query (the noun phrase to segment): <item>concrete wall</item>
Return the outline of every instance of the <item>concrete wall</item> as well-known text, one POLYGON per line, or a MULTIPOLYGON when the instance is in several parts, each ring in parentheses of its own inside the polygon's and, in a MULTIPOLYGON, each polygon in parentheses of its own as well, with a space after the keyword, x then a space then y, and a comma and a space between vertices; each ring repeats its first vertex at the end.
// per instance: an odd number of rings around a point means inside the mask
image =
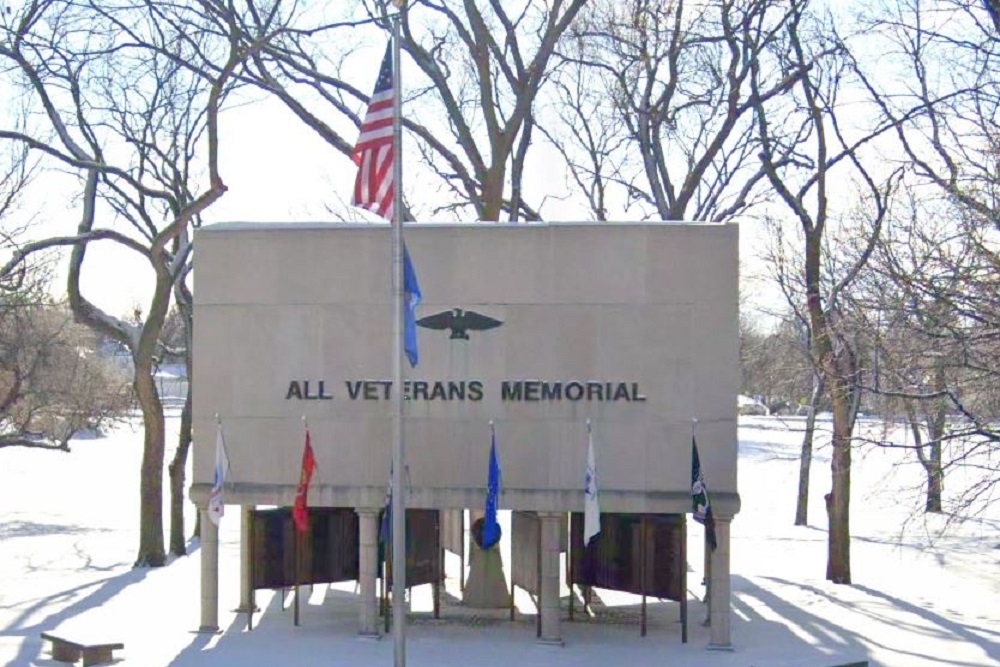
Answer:
MULTIPOLYGON (((581 510, 587 417, 593 420, 602 508, 607 511, 682 511, 689 506, 691 419, 697 416, 699 452, 715 501, 736 510, 737 278, 737 229, 736 225, 659 224, 417 225, 406 228, 407 243, 424 296, 417 318, 458 307, 503 321, 497 329, 469 332, 469 340, 450 340, 449 332, 418 328, 420 365, 405 374, 412 381, 428 382, 427 393, 407 402, 406 439, 414 506, 475 506, 482 502, 487 473, 490 419, 495 420, 505 491, 502 508, 581 510), (501 400, 502 381, 588 382, 634 385, 646 400, 501 400), (432 399, 434 381, 481 381, 482 400, 432 399)), ((391 379, 390 233, 387 226, 231 224, 206 227, 198 233, 195 254, 194 471, 196 497, 212 479, 215 413, 222 419, 235 487, 228 501, 292 502, 304 439, 302 415, 308 418, 319 468, 309 497, 314 504, 379 505, 384 495, 391 452, 391 401, 349 397, 348 382, 391 379), (321 379, 330 401, 287 398, 292 380, 309 382, 313 396, 321 379)))

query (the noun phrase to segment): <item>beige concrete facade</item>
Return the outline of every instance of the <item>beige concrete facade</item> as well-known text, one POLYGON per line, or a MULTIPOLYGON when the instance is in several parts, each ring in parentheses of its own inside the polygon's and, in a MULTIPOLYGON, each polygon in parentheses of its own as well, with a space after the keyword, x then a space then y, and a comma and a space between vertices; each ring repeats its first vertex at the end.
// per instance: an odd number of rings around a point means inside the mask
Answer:
MULTIPOLYGON (((417 319, 460 307, 504 322, 493 330, 469 330, 467 340, 449 338, 449 332, 418 327, 420 364, 406 372, 414 396, 406 405, 406 437, 411 489, 408 504, 415 507, 476 507, 482 504, 489 445, 489 420, 495 420, 504 486, 500 508, 541 511, 581 511, 587 418, 593 420, 602 509, 609 512, 689 512, 691 418, 697 418, 699 451, 717 515, 732 516, 738 509, 736 458, 737 328, 737 229, 736 225, 651 223, 647 224, 408 225, 405 238, 424 295, 417 319), (464 381, 465 401, 456 397, 464 381), (580 389, 581 400, 566 398, 580 389)), ((195 250, 194 499, 202 502, 213 477, 215 414, 222 420, 231 470, 225 501, 235 504, 292 504, 304 440, 302 416, 308 417, 318 468, 309 494, 312 505, 380 507, 389 474, 392 402, 384 396, 391 373, 390 235, 388 226, 328 224, 223 224, 200 229, 195 250)))
MULTIPOLYGON (((502 323, 486 330, 418 328, 420 365, 406 371, 409 395, 405 424, 410 508, 482 508, 493 419, 504 483, 499 508, 538 512, 541 520, 540 597, 541 642, 560 645, 559 560, 567 511, 582 511, 588 419, 592 421, 602 512, 686 513, 691 511, 691 433, 696 418, 699 453, 717 519, 719 548, 711 556, 711 647, 730 647, 729 524, 738 509, 736 397, 738 386, 738 228, 734 225, 652 223, 648 224, 412 225, 404 232, 423 295, 417 319, 462 309, 502 323)), ((194 501, 204 506, 213 477, 216 418, 221 419, 230 465, 224 500, 230 505, 292 505, 298 483, 306 417, 318 466, 308 496, 311 505, 356 508, 359 518, 360 601, 359 634, 377 637, 376 599, 377 513, 384 501, 392 449, 390 231, 386 225, 302 224, 224 224, 198 231, 195 258, 194 409, 194 501)), ((203 511, 201 628, 212 632, 218 625, 218 533, 203 511)), ((252 606, 248 564, 244 562, 241 608, 252 606)))

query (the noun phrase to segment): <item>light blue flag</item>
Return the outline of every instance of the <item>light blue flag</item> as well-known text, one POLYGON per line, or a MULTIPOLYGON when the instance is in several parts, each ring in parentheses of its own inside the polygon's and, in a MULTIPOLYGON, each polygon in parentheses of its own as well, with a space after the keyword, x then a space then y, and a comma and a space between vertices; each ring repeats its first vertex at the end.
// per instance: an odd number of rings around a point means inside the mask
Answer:
POLYGON ((491 448, 489 464, 488 485, 482 534, 482 549, 490 549, 500 541, 501 531, 497 518, 498 504, 498 499, 501 483, 501 472, 497 456, 495 431, 493 431, 491 441, 491 448))
POLYGON ((404 288, 405 310, 404 333, 404 349, 412 368, 418 364, 418 354, 416 324, 416 308, 422 300, 422 296, 415 271, 404 243, 404 288))

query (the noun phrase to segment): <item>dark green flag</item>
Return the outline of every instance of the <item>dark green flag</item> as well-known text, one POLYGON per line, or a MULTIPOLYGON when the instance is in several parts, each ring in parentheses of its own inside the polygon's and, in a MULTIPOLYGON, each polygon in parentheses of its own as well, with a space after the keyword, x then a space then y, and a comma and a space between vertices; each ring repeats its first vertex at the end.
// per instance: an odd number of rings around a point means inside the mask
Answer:
POLYGON ((717 541, 715 531, 715 524, 710 503, 708 491, 701 468, 695 437, 692 435, 692 466, 691 471, 693 519, 705 526, 706 534, 706 540, 713 551, 717 548, 717 541))

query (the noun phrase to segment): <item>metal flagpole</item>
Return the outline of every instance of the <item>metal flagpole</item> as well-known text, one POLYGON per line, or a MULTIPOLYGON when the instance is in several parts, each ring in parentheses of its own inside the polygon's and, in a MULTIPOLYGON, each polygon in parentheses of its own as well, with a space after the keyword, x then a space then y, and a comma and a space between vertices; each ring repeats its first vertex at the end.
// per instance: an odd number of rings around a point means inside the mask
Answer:
POLYGON ((405 534, 406 516, 406 492, 404 488, 405 454, 403 411, 404 404, 403 371, 404 339, 404 288, 402 178, 401 151, 400 44, 400 17, 398 13, 392 17, 392 53, 394 110, 393 123, 393 186, 392 249, 394 304, 393 327, 393 383, 392 387, 393 405, 393 452, 391 509, 392 583, 392 625, 394 644, 394 667, 405 667, 405 644, 406 538, 405 534))

